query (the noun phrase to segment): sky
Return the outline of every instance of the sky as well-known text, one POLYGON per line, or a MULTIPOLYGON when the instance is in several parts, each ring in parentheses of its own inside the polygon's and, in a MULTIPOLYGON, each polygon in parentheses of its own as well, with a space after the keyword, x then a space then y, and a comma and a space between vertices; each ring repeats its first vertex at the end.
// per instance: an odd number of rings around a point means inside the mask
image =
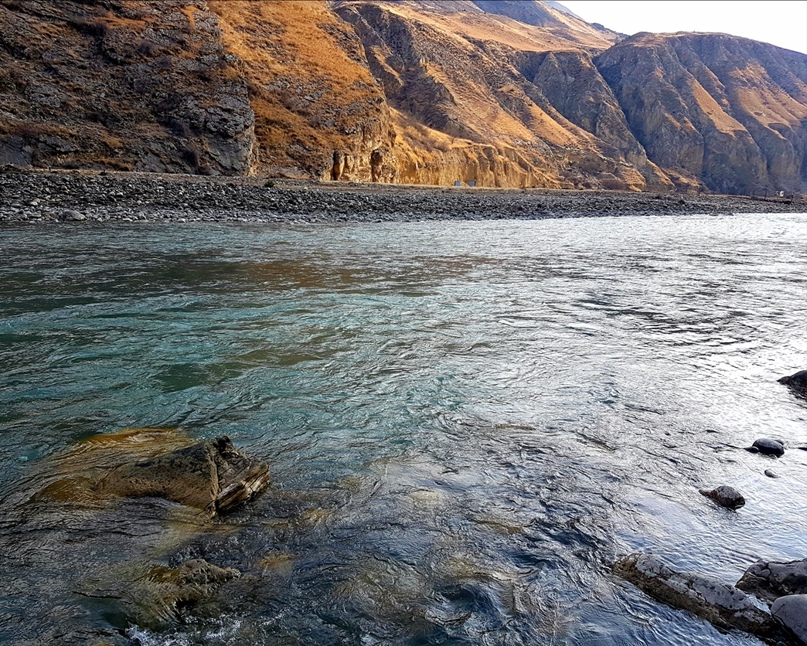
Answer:
POLYGON ((642 31, 656 32, 701 31, 726 33, 770 43, 791 50, 807 53, 807 0, 768 1, 710 1, 700 0, 678 1, 611 1, 599 0, 593 1, 559 0, 563 5, 588 22, 597 22, 612 30, 630 35, 642 31))

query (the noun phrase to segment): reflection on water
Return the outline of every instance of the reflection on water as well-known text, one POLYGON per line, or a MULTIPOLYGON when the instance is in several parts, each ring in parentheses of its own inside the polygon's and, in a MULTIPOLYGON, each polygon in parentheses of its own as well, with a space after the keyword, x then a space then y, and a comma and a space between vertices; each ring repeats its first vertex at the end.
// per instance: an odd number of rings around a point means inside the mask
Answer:
POLYGON ((132 226, 0 230, 0 360, 3 366, 0 387, 0 488, 8 512, 23 481, 36 488, 38 467, 86 437, 130 427, 181 427, 198 438, 223 434, 272 465, 273 489, 246 508, 209 526, 176 518, 163 509, 145 515, 136 502, 125 509, 141 526, 109 530, 109 517, 92 510, 16 506, 0 526, 0 549, 7 587, 0 595, 0 641, 86 643, 93 635, 126 644, 125 631, 153 644, 538 644, 752 644, 750 636, 720 633, 703 622, 655 603, 608 572, 613 557, 638 549, 656 552, 675 567, 704 570, 732 583, 756 557, 784 560, 807 557, 807 451, 807 408, 775 379, 805 366, 807 351, 802 309, 807 287, 807 215, 731 217, 633 218, 490 223, 437 223, 295 228, 132 226), (191 558, 242 571, 209 601, 187 609, 180 623, 147 627, 113 590, 110 577, 191 558), (697 494, 697 488, 725 483, 738 487, 749 501, 739 512, 726 512, 697 494), (742 451, 758 436, 780 437, 790 449, 780 461, 742 451))

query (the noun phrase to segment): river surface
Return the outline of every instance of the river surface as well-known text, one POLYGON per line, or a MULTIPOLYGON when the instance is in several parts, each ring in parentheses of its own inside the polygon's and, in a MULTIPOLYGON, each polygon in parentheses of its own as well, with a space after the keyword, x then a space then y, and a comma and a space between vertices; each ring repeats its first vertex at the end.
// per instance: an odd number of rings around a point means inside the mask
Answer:
MULTIPOLYGON (((244 573, 218 611, 152 630, 78 596, 82 576, 104 565, 96 526, 79 563, 73 545, 83 541, 81 526, 28 539, 16 520, 0 524, 4 591, 0 592, 0 643, 44 643, 70 631, 111 630, 153 644, 760 644, 743 633, 721 633, 702 620, 659 604, 609 572, 613 559, 634 551, 653 552, 676 568, 703 571, 732 584, 755 559, 788 560, 807 557, 807 450, 807 404, 775 380, 807 366, 807 214, 293 226, 133 225, 0 228, 0 496, 7 498, 38 467, 88 437, 132 427, 177 427, 199 439, 228 434, 237 446, 272 465, 272 488, 204 536, 189 536, 179 551, 244 573), (739 488, 748 502, 736 513, 720 508, 697 492, 722 483, 739 488), (789 449, 780 460, 743 451, 758 437, 780 438, 789 449)), ((136 531, 103 544, 115 552, 137 551, 136 531)))

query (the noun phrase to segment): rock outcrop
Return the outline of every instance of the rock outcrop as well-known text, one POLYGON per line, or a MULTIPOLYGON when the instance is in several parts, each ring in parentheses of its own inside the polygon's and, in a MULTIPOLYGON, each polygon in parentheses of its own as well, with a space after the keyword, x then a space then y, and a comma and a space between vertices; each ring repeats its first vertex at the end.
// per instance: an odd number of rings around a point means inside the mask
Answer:
POLYGON ((198 604, 212 599, 219 588, 226 583, 241 576, 241 572, 234 568, 222 568, 214 565, 203 559, 191 559, 175 567, 164 565, 153 565, 137 581, 129 582, 114 592, 133 609, 139 625, 146 628, 157 629, 164 628, 182 619, 182 615, 198 604))
POLYGON ((740 589, 767 600, 772 601, 781 596, 807 594, 807 559, 788 562, 758 561, 748 568, 736 585, 740 589))
POLYGON ((790 630, 793 635, 799 639, 802 643, 807 644, 807 594, 786 596, 778 598, 771 606, 771 612, 774 617, 790 630))
POLYGON ((121 465, 110 472, 97 484, 97 490, 106 495, 125 497, 160 497, 203 510, 212 515, 226 513, 249 499, 267 486, 269 479, 269 469, 264 463, 252 460, 234 448, 229 438, 223 436, 214 440, 202 442, 150 458, 121 465))
POLYGON ((222 26, 222 45, 232 55, 237 55, 256 117, 256 144, 258 148, 252 171, 261 174, 309 177, 325 180, 391 182, 397 179, 396 159, 392 151, 396 136, 385 97, 370 72, 361 42, 353 30, 328 8, 325 2, 255 2, 251 0, 210 0, 206 5, 222 26))
POLYGON ((764 455, 771 455, 777 457, 784 455, 785 449, 783 443, 780 441, 767 438, 757 438, 747 450, 753 453, 760 453, 764 455))
POLYGON ((110 1, 93 3, 70 0, 31 0, 0 3, 0 165, 82 168, 244 175, 253 168, 254 116, 239 59, 222 47, 219 20, 198 0, 164 0, 160 3, 110 1))
POLYGON ((634 584, 649 595, 666 604, 689 611, 724 629, 735 628, 762 636, 774 634, 775 626, 770 614, 759 602, 739 589, 698 573, 685 573, 674 571, 656 557, 643 554, 632 554, 618 561, 613 568, 616 574, 634 584))

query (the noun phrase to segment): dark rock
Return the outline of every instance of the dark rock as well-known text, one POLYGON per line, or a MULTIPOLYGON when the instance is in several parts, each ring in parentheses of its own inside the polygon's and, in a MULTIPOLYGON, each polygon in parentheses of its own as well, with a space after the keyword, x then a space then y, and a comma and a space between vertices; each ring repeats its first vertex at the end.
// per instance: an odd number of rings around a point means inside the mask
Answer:
POLYGON ((651 555, 632 554, 617 562, 613 569, 614 573, 629 581, 654 598, 673 607, 687 610, 705 619, 721 629, 737 628, 763 636, 773 633, 774 624, 770 615, 755 598, 732 586, 701 574, 677 572, 668 567, 659 559, 651 555))
POLYGON ((755 451, 766 455, 771 455, 779 457, 784 454, 785 450, 782 442, 766 438, 760 438, 755 440, 751 448, 757 450, 755 451))
POLYGON ((771 612, 773 616, 783 624, 799 639, 807 645, 807 594, 799 594, 780 597, 771 605, 771 612))
POLYGON ((742 507, 745 503, 744 497, 734 488, 726 485, 722 485, 714 489, 710 490, 703 489, 699 490, 701 494, 713 500, 722 506, 732 509, 736 509, 742 507))
POLYGON ((778 562, 758 561, 748 568, 736 585, 739 588, 766 600, 771 601, 779 597, 789 595, 802 595, 807 594, 807 559, 788 562, 778 562))
POLYGON ((778 380, 778 382, 786 385, 793 391, 800 396, 807 397, 807 370, 801 370, 792 375, 783 377, 778 380))
POLYGON ((214 440, 202 442, 158 456, 117 467, 100 482, 98 487, 102 492, 123 497, 136 497, 151 496, 164 498, 206 511, 213 515, 227 512, 247 500, 267 486, 269 479, 269 468, 264 464, 249 458, 234 448, 229 438, 223 436, 214 440))

